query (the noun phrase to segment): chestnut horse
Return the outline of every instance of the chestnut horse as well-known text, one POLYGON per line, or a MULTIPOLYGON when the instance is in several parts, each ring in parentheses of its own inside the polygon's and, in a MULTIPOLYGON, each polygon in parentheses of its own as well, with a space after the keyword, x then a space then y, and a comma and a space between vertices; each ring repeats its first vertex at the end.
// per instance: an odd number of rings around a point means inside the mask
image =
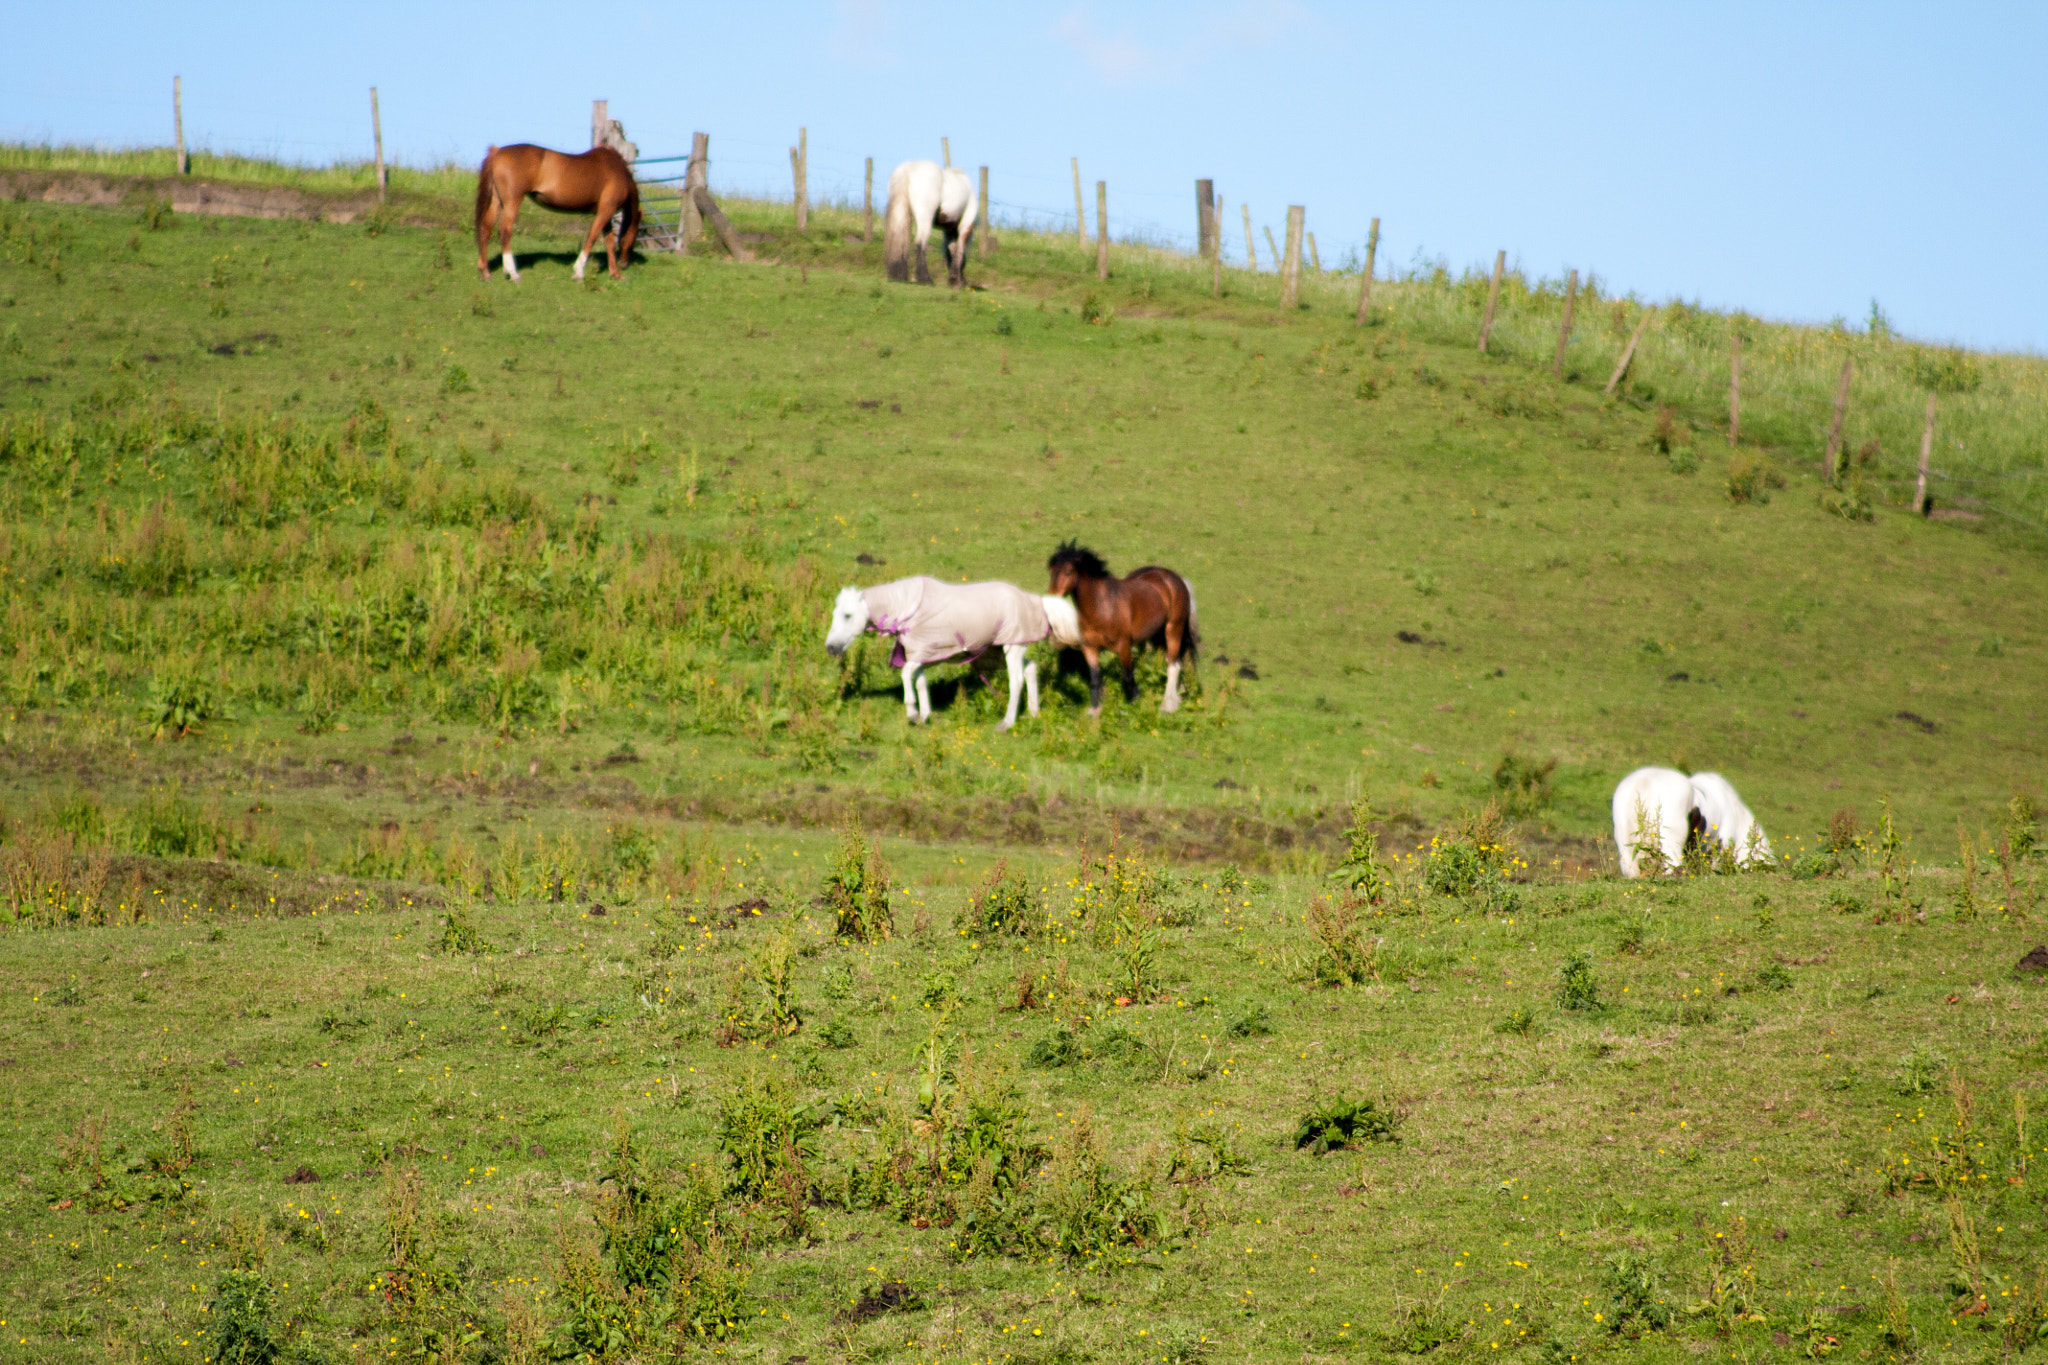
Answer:
POLYGON ((1102 700, 1101 652, 1114 650, 1122 667, 1123 691, 1127 702, 1137 698, 1133 658, 1134 647, 1163 639, 1169 667, 1160 711, 1171 714, 1180 707, 1179 678, 1183 656, 1193 659, 1198 646, 1197 616, 1193 589, 1181 574, 1163 567, 1146 566, 1123 578, 1112 576, 1102 558, 1069 540, 1048 559, 1051 595, 1072 597, 1078 610, 1082 651, 1089 668, 1090 715, 1100 715, 1102 700))
POLYGON ((493 223, 500 233, 501 257, 507 279, 516 282, 520 277, 510 243, 521 199, 530 198, 543 207, 562 212, 596 211, 573 272, 574 279, 583 280, 587 261, 601 233, 605 232, 609 272, 614 279, 621 275, 621 260, 629 257, 642 218, 638 190, 630 165, 609 145, 578 154, 563 153, 529 144, 490 148, 480 168, 475 208, 480 277, 489 280, 488 243, 493 223), (617 216, 623 222, 622 230, 604 231, 617 216))

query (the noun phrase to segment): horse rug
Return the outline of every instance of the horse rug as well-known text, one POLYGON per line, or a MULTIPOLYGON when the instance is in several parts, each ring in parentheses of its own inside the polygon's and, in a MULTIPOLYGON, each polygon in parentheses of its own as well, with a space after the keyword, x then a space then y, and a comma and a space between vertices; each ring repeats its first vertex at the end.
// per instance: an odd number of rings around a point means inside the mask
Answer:
POLYGON ((992 646, 1028 645, 1046 638, 1052 630, 1042 599, 1008 582, 995 581, 953 585, 929 576, 917 576, 862 589, 873 630, 896 638, 889 666, 899 668, 910 662, 925 664, 960 658, 973 659, 992 646))

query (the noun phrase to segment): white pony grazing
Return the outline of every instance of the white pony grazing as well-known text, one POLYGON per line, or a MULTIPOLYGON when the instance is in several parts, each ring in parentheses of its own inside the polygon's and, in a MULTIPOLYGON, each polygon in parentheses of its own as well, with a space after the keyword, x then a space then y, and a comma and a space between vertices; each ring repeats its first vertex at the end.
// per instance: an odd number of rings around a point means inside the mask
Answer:
POLYGON ((1011 730, 1017 719, 1020 695, 1027 693, 1030 714, 1039 714, 1037 665, 1026 657, 1029 644, 1051 637, 1062 643, 1079 643, 1079 622, 1071 603, 1034 594, 1003 581, 953 585, 924 575, 866 588, 846 587, 837 596, 825 643, 828 653, 838 657, 867 629, 896 638, 889 665, 902 669, 905 707, 912 724, 931 719, 931 707, 925 669, 929 664, 976 657, 992 646, 1003 648, 1009 679, 1008 706, 999 730, 1011 730))
POLYGON ((1680 868, 1696 805, 1693 782, 1677 770, 1647 766, 1630 773, 1617 785, 1612 804, 1615 839, 1622 875, 1628 879, 1643 875, 1636 854, 1636 844, 1654 842, 1661 854, 1665 872, 1680 868))
POLYGON ((1731 851, 1738 866, 1747 866, 1753 861, 1769 863, 1775 858, 1768 841, 1752 813, 1727 780, 1717 772, 1694 773, 1689 780, 1694 793, 1696 807, 1704 820, 1706 834, 1731 851))
POLYGON ((967 252, 980 207, 974 188, 964 171, 921 160, 902 163, 890 174, 885 219, 884 254, 888 280, 899 282, 911 281, 911 252, 915 247, 915 282, 928 285, 933 283, 926 256, 926 246, 934 221, 941 227, 946 254, 949 287, 964 287, 967 252))

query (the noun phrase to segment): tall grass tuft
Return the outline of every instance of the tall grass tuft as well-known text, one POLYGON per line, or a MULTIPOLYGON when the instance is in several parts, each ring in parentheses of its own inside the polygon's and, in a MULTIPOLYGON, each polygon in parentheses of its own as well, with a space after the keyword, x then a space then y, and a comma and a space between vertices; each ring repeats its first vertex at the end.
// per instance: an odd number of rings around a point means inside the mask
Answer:
POLYGON ((890 873, 877 847, 868 840, 856 819, 843 828, 832 866, 823 883, 824 899, 834 915, 837 936, 856 942, 884 942, 892 936, 894 927, 890 898, 890 873))

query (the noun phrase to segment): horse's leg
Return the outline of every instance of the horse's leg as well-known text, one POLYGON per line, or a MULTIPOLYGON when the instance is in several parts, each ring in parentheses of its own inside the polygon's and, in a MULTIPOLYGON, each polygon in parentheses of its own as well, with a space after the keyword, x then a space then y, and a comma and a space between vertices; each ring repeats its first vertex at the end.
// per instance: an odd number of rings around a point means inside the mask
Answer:
POLYGON ((1184 631, 1184 627, 1169 616, 1165 629, 1165 642, 1168 661, 1165 689, 1161 705, 1161 714, 1169 714, 1177 711, 1180 704, 1179 687, 1184 631))
POLYGON ((1029 712, 1031 716, 1036 717, 1040 714, 1039 677, 1035 661, 1027 660, 1025 664, 1025 679, 1029 712))
POLYGON ((998 727, 999 731, 1009 731, 1014 727, 1017 717, 1022 696, 1026 668, 1025 647, 1020 645, 1005 645, 1004 652, 1009 684, 1009 693, 1005 717, 998 727))
POLYGON ((479 274, 481 280, 487 282, 490 275, 488 247, 493 227, 499 215, 499 205, 494 188, 484 209, 478 213, 475 232, 477 244, 479 274))
POLYGON ((501 261, 508 281, 519 282, 520 276, 514 254, 510 246, 518 212, 519 202, 516 198, 502 205, 499 218, 501 251, 501 261))
POLYGON ((922 239, 916 245, 916 263, 914 277, 916 283, 930 285, 934 283, 928 264, 926 243, 922 239))
POLYGON ((917 690, 921 723, 929 723, 931 716, 931 705, 929 693, 928 677, 921 669, 917 679, 917 690))
POLYGON ((913 724, 918 722, 917 705, 917 686, 922 665, 914 662, 906 662, 902 668, 902 675, 904 698, 908 720, 913 724))
POLYGON ((572 278, 579 282, 584 279, 587 261, 610 216, 604 210, 604 201, 600 199, 599 210, 593 220, 573 269, 572 278))
POLYGON ((1117 651, 1122 670, 1122 685, 1124 698, 1127 703, 1136 700, 1138 693, 1135 677, 1133 651, 1133 644, 1127 639, 1119 647, 1117 651))
POLYGON ((957 288, 964 285, 964 265, 960 253, 960 238, 957 224, 947 223, 942 226, 942 236, 947 265, 949 287, 957 288))
POLYGON ((624 225, 622 207, 625 201, 624 193, 606 194, 600 202, 600 212, 606 228, 604 238, 607 251, 608 274, 614 279, 620 278, 619 247, 623 240, 624 225))
POLYGON ((1093 717, 1099 717, 1102 709, 1102 693, 1103 689, 1099 649, 1084 644, 1083 649, 1084 658, 1088 666, 1090 698, 1089 715, 1093 717))

